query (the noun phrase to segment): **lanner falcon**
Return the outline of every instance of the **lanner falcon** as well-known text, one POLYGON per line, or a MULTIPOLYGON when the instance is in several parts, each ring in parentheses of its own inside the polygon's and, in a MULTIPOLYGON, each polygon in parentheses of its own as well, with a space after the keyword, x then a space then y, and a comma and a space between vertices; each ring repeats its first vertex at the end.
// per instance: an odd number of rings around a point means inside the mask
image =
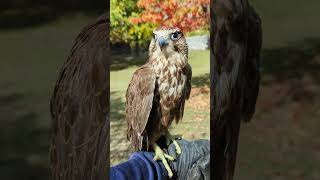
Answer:
POLYGON ((161 160, 166 168, 170 177, 174 176, 166 159, 173 160, 173 157, 166 155, 156 142, 161 136, 165 135, 168 143, 172 140, 176 148, 177 154, 181 154, 181 150, 178 144, 168 132, 169 127, 174 119, 177 123, 182 119, 184 110, 185 100, 189 98, 191 87, 191 80, 192 74, 191 67, 188 63, 188 48, 185 37, 180 29, 176 27, 159 27, 153 31, 153 35, 149 48, 149 61, 135 71, 127 89, 126 96, 126 119, 128 127, 127 132, 127 137, 131 142, 135 151, 153 149, 155 152, 154 160, 161 160))

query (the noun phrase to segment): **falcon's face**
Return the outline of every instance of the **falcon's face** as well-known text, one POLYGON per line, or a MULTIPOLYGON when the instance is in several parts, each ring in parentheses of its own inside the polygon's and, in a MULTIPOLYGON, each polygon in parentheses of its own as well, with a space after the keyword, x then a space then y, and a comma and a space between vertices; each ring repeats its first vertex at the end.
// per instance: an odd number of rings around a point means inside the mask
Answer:
POLYGON ((182 55, 187 55, 188 48, 187 45, 186 40, 183 34, 179 28, 175 27, 159 27, 153 31, 153 37, 150 44, 149 49, 149 51, 150 55, 159 54, 159 53, 164 55, 164 56, 168 58, 168 57, 173 55, 176 53, 178 53, 182 55))

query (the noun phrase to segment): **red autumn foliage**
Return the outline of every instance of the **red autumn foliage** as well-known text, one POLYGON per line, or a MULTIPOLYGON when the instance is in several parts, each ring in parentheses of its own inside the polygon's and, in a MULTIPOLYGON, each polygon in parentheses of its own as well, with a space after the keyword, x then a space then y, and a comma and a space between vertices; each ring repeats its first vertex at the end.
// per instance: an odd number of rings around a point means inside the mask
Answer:
POLYGON ((184 32, 188 32, 194 30, 208 27, 209 19, 209 15, 210 9, 209 11, 210 0, 138 0, 137 6, 143 10, 138 17, 131 17, 130 19, 132 23, 136 24, 150 22, 162 26, 175 26, 181 28, 184 32))

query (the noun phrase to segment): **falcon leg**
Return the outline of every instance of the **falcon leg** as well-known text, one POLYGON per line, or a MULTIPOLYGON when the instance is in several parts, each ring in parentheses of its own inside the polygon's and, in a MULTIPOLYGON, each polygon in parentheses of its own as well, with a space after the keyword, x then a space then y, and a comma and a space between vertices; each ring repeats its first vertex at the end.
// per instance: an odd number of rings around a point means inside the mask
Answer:
POLYGON ((153 159, 154 161, 161 160, 165 167, 168 172, 169 179, 170 178, 173 176, 173 173, 166 159, 173 161, 174 159, 173 157, 168 155, 169 154, 164 153, 162 149, 155 143, 153 145, 154 152, 155 150, 155 155, 153 159))
POLYGON ((181 154, 182 153, 181 149, 179 145, 175 139, 179 138, 181 137, 171 135, 169 132, 170 131, 167 131, 166 136, 166 141, 167 145, 169 145, 171 141, 172 141, 176 148, 176 152, 177 154, 181 154))

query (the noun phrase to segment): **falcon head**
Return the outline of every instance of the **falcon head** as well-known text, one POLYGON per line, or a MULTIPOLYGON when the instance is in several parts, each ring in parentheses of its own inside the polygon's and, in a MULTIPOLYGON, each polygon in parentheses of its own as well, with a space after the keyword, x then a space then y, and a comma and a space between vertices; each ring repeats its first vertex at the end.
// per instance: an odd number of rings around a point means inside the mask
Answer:
POLYGON ((153 31, 153 37, 150 44, 149 49, 149 55, 163 55, 167 58, 177 53, 187 56, 188 52, 188 48, 185 37, 184 36, 181 30, 177 27, 171 27, 163 26, 158 28, 153 31))

